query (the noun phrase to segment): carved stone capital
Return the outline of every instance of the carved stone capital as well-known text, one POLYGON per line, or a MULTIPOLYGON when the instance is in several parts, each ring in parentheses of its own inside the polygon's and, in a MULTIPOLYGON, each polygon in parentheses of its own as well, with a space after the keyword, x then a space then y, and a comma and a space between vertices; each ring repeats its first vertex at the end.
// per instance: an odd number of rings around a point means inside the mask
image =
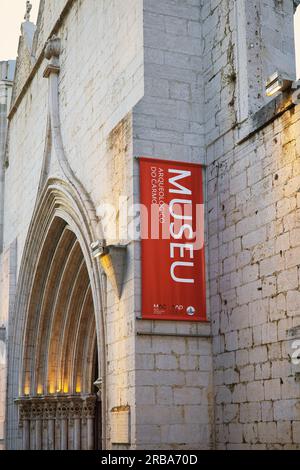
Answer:
POLYGON ((56 408, 57 406, 55 402, 53 401, 48 401, 44 403, 44 419, 47 420, 55 419, 56 417, 56 408))
POLYGON ((20 406, 19 411, 20 415, 19 413, 20 422, 22 422, 26 420, 30 420, 31 416, 31 404, 29 403, 21 403, 20 406))
POLYGON ((90 395, 88 396, 75 396, 51 397, 47 396, 39 397, 21 398, 15 401, 19 406, 19 420, 20 426, 23 426, 24 421, 28 420, 32 424, 37 420, 58 420, 67 419, 71 421, 75 419, 85 420, 90 418, 94 418, 95 413, 96 397, 95 395, 90 395))
POLYGON ((56 417, 59 419, 67 419, 69 416, 69 405, 68 401, 58 401, 57 406, 56 413, 56 417))
POLYGON ((83 418, 94 418, 95 414, 96 397, 95 396, 91 396, 86 398, 83 404, 83 412, 82 414, 83 418))
POLYGON ((43 403, 40 403, 36 401, 33 401, 31 405, 31 420, 38 420, 43 419, 43 412, 44 410, 43 403))
POLYGON ((82 416, 83 404, 81 399, 77 399, 79 400, 73 400, 70 404, 70 408, 69 412, 71 420, 72 419, 81 419, 82 416))

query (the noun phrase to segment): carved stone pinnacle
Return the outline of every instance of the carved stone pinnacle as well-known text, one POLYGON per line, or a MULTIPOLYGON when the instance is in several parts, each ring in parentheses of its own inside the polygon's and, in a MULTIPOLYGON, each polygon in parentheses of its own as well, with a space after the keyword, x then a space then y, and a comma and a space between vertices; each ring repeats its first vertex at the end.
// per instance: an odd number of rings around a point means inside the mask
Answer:
POLYGON ((26 12, 24 18, 25 21, 30 21, 30 13, 32 9, 32 5, 29 0, 28 2, 27 0, 26 5, 26 12))

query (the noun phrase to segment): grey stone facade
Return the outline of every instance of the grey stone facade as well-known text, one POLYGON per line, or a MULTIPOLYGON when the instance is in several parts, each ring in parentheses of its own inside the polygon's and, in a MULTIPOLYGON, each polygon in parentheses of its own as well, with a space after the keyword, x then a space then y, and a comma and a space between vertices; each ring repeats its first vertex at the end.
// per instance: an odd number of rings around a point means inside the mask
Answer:
MULTIPOLYGON (((4 61, 0 63, 0 246, 2 252, 3 242, 3 225, 4 193, 4 179, 6 146, 7 126, 8 122, 7 117, 10 106, 12 88, 14 75, 15 65, 15 61, 4 61)), ((8 319, 1 308, 0 315, 0 449, 2 449, 4 442, 5 403, 6 395, 6 332, 8 319)), ((2 295, 2 282, 0 287, 0 291, 2 295)), ((3 305, 3 297, 2 299, 1 305, 3 305)))
POLYGON ((23 23, 9 121, 5 173, 3 245, 1 256, 1 318, 6 325, 7 351, 6 448, 63 449, 103 447, 117 449, 300 449, 300 385, 292 362, 293 343, 298 337, 300 297, 299 290, 300 222, 299 107, 292 102, 288 91, 273 98, 266 98, 265 81, 276 69, 295 79, 293 27, 293 0, 162 0, 41 0, 37 25, 23 23), (120 254, 108 257, 105 269, 91 256, 90 243, 102 237, 103 223, 98 208, 106 202, 117 208, 121 197, 131 204, 139 201, 139 168, 135 157, 144 156, 199 163, 205 167, 206 237, 208 322, 200 323, 141 321, 141 265, 140 242, 113 237, 105 242, 126 244, 126 264, 121 292, 117 292, 108 275, 111 264, 118 273, 124 268, 120 254), (96 411, 102 410, 101 423, 96 411))

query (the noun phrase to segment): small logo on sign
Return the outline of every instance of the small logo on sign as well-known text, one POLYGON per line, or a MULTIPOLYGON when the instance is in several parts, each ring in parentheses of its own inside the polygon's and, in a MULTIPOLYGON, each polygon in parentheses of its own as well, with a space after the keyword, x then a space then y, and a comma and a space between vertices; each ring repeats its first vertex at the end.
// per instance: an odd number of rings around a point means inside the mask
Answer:
POLYGON ((186 311, 189 316, 193 316, 194 315, 196 310, 195 309, 193 306, 189 306, 186 310, 186 311))
POLYGON ((154 304, 153 307, 153 313, 157 315, 164 314, 167 308, 167 306, 163 304, 154 304))
POLYGON ((173 305, 173 308, 177 311, 182 311, 184 307, 182 306, 184 305, 173 305))

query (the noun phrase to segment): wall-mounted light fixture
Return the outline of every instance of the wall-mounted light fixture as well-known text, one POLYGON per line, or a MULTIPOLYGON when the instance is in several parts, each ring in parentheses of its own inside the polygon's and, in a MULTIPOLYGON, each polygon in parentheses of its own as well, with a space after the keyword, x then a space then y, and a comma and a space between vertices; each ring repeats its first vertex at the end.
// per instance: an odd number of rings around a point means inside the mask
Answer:
POLYGON ((97 240, 91 244, 92 257, 99 259, 101 266, 114 290, 118 297, 120 298, 122 293, 123 281, 125 272, 126 264, 126 260, 127 246, 123 245, 109 245, 108 247, 104 241, 97 240))
POLYGON ((294 81, 288 77, 285 76, 277 71, 268 78, 266 82, 266 95, 270 97, 275 95, 276 93, 285 91, 292 88, 294 81))

